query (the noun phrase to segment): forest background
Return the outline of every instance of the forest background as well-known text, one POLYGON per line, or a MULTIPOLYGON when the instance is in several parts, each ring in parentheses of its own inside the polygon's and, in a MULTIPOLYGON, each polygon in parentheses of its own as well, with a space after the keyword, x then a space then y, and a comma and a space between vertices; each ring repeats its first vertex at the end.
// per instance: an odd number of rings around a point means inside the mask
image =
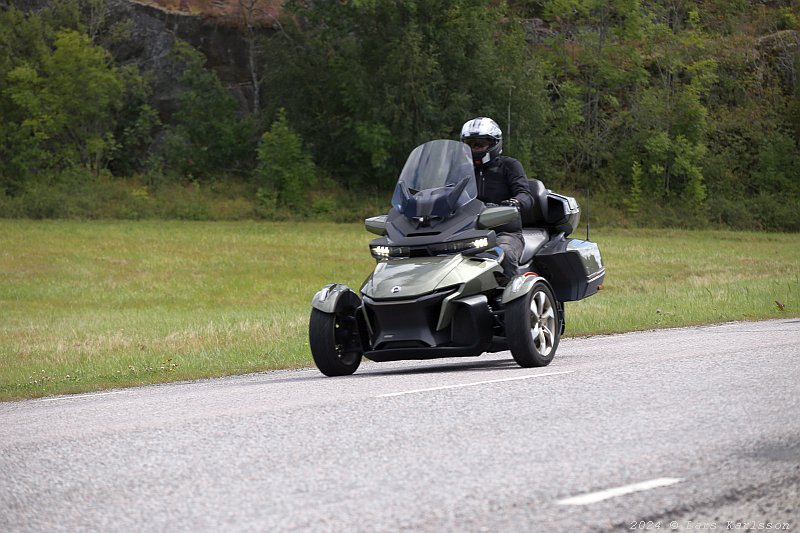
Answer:
POLYGON ((248 75, 246 97, 240 99, 200 51, 175 36, 156 63, 136 52, 143 49, 131 20, 113 11, 120 0, 59 0, 22 8, 0 0, 0 216, 33 218, 313 219, 347 222, 386 211, 396 177, 410 149, 433 138, 456 138, 463 122, 479 115, 492 116, 505 132, 504 153, 521 159, 530 177, 589 203, 596 223, 623 226, 719 227, 779 231, 800 231, 800 8, 795 1, 693 0, 350 0, 313 2, 286 0, 277 12, 267 0, 210 1, 232 13, 225 23, 239 34, 248 75), (169 99, 155 79, 172 79, 169 99))

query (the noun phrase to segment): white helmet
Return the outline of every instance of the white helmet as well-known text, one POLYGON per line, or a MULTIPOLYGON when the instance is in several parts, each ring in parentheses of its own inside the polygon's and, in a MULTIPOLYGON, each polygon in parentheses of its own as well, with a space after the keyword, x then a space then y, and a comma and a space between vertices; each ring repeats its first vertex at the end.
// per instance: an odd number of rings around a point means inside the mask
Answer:
POLYGON ((475 165, 486 164, 498 157, 502 152, 502 132, 496 122, 490 118, 486 117, 478 117, 466 122, 463 126, 461 132, 461 141, 467 143, 471 148, 475 165))

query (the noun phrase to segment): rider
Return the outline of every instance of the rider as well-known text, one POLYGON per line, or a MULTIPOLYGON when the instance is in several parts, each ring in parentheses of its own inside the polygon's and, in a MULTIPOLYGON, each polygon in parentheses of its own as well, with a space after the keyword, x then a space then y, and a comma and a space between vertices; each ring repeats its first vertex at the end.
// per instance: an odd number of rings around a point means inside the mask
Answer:
MULTIPOLYGON (((493 119, 486 117, 478 117, 464 123, 461 132, 461 141, 467 144, 471 149, 478 189, 478 198, 487 204, 506 205, 513 206, 520 210, 528 210, 532 209, 533 199, 528 188, 528 180, 521 163, 516 159, 502 155, 502 131, 493 119)), ((497 242, 504 252, 501 264, 506 281, 512 278, 516 273, 524 247, 521 218, 496 228, 497 242)))

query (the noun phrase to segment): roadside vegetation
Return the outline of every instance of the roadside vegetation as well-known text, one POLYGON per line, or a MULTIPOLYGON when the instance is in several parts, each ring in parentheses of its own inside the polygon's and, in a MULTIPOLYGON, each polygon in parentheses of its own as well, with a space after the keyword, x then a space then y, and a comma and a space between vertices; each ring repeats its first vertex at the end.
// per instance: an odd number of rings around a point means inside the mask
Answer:
POLYGON ((497 120, 506 134, 505 153, 521 160, 529 174, 554 189, 603 206, 595 219, 613 225, 800 231, 800 4, 789 0, 762 2, 707 0, 511 0, 504 1, 438 0, 315 2, 286 0, 274 16, 275 1, 255 0, 226 3, 232 12, 226 20, 208 18, 207 25, 221 24, 239 34, 240 65, 214 64, 155 17, 150 28, 138 27, 128 4, 101 0, 26 1, 0 3, 0 218, 238 219, 311 219, 355 222, 364 216, 360 206, 389 191, 409 150, 432 138, 455 138, 463 121, 484 114, 497 120))
MULTIPOLYGON (((312 295, 324 284, 336 281, 358 288, 375 265, 366 247, 370 237, 361 224, 252 222, 160 222, 0 221, 0 400, 8 400, 313 365, 307 343, 307 325, 312 295)), ((585 301, 567 304, 567 337, 720 322, 800 316, 800 235, 709 231, 599 229, 592 236, 601 246, 608 271, 604 291, 585 301)))

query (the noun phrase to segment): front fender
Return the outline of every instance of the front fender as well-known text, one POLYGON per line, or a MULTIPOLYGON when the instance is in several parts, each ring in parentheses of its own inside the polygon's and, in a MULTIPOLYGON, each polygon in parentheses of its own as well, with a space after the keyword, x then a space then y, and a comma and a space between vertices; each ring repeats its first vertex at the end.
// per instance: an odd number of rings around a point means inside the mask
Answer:
POLYGON ((549 283, 545 278, 538 275, 530 274, 516 276, 506 285, 502 297, 502 302, 504 305, 531 292, 534 287, 537 283, 545 283, 552 293, 552 288, 549 283))
POLYGON ((333 313, 348 308, 356 308, 361 305, 361 301, 357 294, 345 284, 329 284, 324 287, 313 296, 312 303, 312 307, 326 313, 333 313))

